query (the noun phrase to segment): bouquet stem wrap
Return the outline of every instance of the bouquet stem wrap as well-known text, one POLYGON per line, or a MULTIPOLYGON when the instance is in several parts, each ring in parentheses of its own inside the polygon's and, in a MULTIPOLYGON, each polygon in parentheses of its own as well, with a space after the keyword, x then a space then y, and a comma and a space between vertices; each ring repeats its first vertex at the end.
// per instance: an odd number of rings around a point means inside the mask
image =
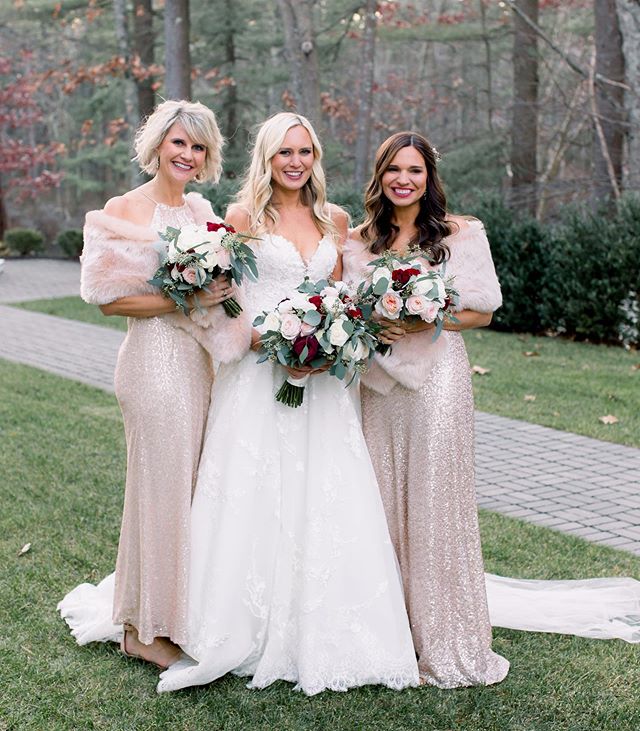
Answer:
POLYGON ((309 376, 307 375, 300 378, 295 378, 289 375, 279 390, 276 395, 276 400, 281 403, 294 408, 298 407, 303 403, 304 391, 309 376))

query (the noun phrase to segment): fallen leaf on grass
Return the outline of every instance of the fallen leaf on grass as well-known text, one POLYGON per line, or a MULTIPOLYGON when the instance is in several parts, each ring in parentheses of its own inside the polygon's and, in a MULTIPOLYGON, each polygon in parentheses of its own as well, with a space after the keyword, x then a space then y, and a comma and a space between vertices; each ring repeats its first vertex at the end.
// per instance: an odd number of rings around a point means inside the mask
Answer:
POLYGON ((537 351, 523 351, 524 352, 522 354, 526 357, 536 357, 540 355, 541 354, 537 351))
POLYGON ((613 415, 608 415, 599 417, 599 421, 604 424, 606 425, 610 425, 615 424, 619 422, 619 419, 613 415))
POLYGON ((31 543, 26 543, 16 555, 21 556, 25 554, 30 551, 31 547, 31 543))
POLYGON ((633 364, 631 367, 632 370, 640 370, 640 363, 635 363, 637 364, 633 364))
POLYGON ((474 374, 481 375, 485 375, 489 373, 491 369, 487 369, 482 367, 478 365, 474 365, 471 369, 471 372, 474 374))
POLYGON ((530 394, 525 394, 524 397, 524 401, 531 402, 535 401, 536 399, 536 395, 530 394))

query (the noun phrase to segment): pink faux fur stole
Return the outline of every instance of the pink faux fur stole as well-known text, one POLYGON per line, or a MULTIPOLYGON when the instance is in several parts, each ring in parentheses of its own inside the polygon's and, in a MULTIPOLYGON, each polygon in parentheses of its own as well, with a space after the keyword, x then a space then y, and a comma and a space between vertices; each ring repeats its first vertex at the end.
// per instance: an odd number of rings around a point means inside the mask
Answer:
MULTIPOLYGON (((96 210, 87 213, 84 230, 84 247, 81 259, 81 297, 90 304, 104 305, 122 297, 149 294, 157 294, 160 290, 147 283, 158 268, 158 252, 152 245, 159 240, 158 232, 150 227, 139 226, 96 210)), ((201 312, 194 310, 189 317, 178 311, 162 316, 169 319, 171 324, 188 332, 207 350, 216 361, 227 362, 238 360, 246 353, 250 345, 251 324, 244 313, 238 318, 229 318, 221 306, 214 306, 201 312)), ((202 224, 208 221, 222 221, 213 212, 209 202, 198 193, 190 193, 185 197, 197 224, 202 224)), ((236 297, 242 305, 243 298, 241 291, 236 291, 236 297)))
MULTIPOLYGON (((478 219, 471 219, 467 227, 446 239, 451 254, 446 266, 446 275, 455 277, 454 286, 460 293, 459 310, 467 309, 483 312, 494 312, 502 303, 501 293, 483 224, 478 219)), ((394 345, 391 352, 384 356, 376 354, 369 370, 362 378, 362 384, 383 395, 388 395, 397 384, 412 390, 418 390, 428 377, 430 370, 445 355, 448 345, 448 338, 445 332, 434 342, 429 332, 410 334, 394 345)), ((359 283, 371 271, 367 264, 378 256, 369 252, 362 242, 348 239, 343 250, 343 279, 347 282, 359 283)))

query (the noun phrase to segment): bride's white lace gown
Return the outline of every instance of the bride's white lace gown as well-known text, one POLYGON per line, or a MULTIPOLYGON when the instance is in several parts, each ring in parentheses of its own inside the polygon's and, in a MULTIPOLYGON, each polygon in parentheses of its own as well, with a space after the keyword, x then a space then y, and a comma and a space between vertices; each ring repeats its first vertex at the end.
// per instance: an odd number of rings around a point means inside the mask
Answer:
MULTIPOLYGON (((238 364, 219 368, 191 513, 191 556, 188 613, 188 641, 183 648, 188 657, 162 673, 158 691, 166 691, 209 682, 229 672, 252 677, 251 686, 261 688, 283 678, 309 694, 375 683, 398 689, 418 684, 418 673, 398 570, 376 481, 359 422, 356 392, 328 374, 313 375, 307 383, 303 405, 296 410, 276 402, 274 396, 287 374, 281 366, 257 362, 257 353, 251 352, 238 364)), ((252 318, 294 291, 306 275, 315 280, 329 276, 336 262, 336 250, 329 238, 323 238, 312 258, 306 264, 292 243, 278 235, 265 236, 256 247, 260 280, 247 285, 247 310, 252 318)))

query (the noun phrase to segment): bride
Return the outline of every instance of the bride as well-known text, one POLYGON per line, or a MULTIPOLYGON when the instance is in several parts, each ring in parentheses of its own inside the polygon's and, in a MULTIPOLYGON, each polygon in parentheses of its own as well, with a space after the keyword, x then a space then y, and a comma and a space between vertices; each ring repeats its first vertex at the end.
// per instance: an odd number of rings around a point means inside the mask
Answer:
MULTIPOLYGON (((355 393, 329 374, 308 369, 288 369, 291 376, 310 375, 303 405, 297 410, 276 402, 274 396, 287 374, 280 364, 257 363, 256 352, 249 352, 240 363, 219 368, 191 513, 191 555, 187 642, 182 647, 186 656, 160 675, 159 692, 207 683, 229 672, 252 677, 250 687, 262 688, 282 678, 308 694, 375 683, 397 689, 418 684, 417 666, 397 567, 372 466, 360 426, 355 393)), ((247 315, 252 318, 292 293, 307 275, 313 280, 341 276, 338 247, 347 234, 347 215, 326 201, 320 144, 308 120, 293 113, 279 113, 260 127, 246 181, 227 217, 228 223, 261 239, 255 246, 260 279, 246 285, 247 315)))

